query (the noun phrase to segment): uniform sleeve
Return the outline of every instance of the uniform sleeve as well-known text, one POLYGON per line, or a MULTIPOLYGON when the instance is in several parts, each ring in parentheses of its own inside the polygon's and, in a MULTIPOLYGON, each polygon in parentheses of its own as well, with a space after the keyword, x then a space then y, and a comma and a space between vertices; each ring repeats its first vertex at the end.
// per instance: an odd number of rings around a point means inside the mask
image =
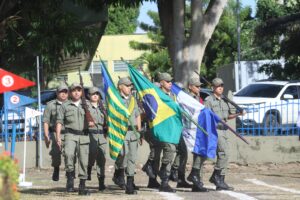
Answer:
POLYGON ((57 115, 57 119, 56 124, 59 123, 63 125, 64 125, 64 118, 65 108, 64 103, 58 110, 57 115))
POLYGON ((139 107, 138 106, 136 98, 135 100, 134 112, 134 116, 137 117, 140 115, 139 107))
POLYGON ((43 123, 51 124, 50 123, 51 109, 50 110, 51 105, 49 104, 48 104, 45 109, 43 115, 43 123))
POLYGON ((211 109, 212 108, 211 99, 210 101, 210 96, 209 96, 205 98, 204 103, 205 106, 211 109))

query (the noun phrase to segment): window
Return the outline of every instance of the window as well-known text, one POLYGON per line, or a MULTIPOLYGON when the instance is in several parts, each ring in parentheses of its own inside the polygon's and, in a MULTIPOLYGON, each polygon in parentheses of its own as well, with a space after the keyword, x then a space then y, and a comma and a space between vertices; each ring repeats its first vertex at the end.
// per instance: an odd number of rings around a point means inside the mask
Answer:
POLYGON ((255 97, 274 98, 276 97, 283 87, 282 85, 268 84, 250 84, 238 92, 235 96, 255 97))
POLYGON ((299 99, 298 95, 297 86, 290 86, 288 87, 287 87, 283 94, 284 96, 284 94, 288 94, 293 96, 293 99, 299 99))
MULTIPOLYGON (((90 72, 88 73, 95 74, 101 74, 101 70, 102 62, 100 61, 92 61, 92 62, 90 66, 88 71, 90 72)), ((104 64, 107 68, 107 61, 103 61, 104 64)))
MULTIPOLYGON (((128 67, 126 63, 122 61, 118 60, 115 60, 114 63, 114 72, 126 72, 128 71, 128 67)), ((127 61, 125 62, 131 63, 131 61, 127 61)))

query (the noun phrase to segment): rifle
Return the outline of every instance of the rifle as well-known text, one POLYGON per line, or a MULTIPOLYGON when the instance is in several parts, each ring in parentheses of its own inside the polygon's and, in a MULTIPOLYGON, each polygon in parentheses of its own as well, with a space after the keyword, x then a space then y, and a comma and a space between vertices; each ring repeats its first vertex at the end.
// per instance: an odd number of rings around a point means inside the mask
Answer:
MULTIPOLYGON (((229 103, 236 108, 239 113, 243 113, 244 111, 244 109, 242 108, 234 102, 228 98, 228 97, 223 94, 222 94, 221 98, 228 103, 229 103)), ((213 85, 206 79, 206 78, 202 76, 196 71, 194 71, 200 78, 201 79, 209 86, 213 85)))
POLYGON ((87 105, 87 103, 84 89, 82 76, 81 74, 80 67, 79 70, 79 74, 80 84, 82 88, 82 97, 81 95, 82 106, 85 112, 85 117, 89 125, 92 121, 93 124, 95 124, 93 117, 92 117, 87 105))

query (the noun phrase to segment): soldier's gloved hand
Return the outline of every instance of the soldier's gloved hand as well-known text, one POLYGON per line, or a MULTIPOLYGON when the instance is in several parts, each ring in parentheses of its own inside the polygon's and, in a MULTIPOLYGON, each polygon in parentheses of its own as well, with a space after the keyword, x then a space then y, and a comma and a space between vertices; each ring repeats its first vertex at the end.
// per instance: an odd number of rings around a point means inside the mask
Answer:
POLYGON ((50 144, 50 139, 48 135, 44 137, 46 148, 49 148, 50 144))

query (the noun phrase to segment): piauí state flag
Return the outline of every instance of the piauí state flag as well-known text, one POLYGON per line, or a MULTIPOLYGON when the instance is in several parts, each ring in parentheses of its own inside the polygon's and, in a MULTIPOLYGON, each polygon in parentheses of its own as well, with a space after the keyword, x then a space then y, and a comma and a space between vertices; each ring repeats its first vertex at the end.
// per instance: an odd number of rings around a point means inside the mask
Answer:
POLYGON ((158 141, 176 144, 178 144, 181 136, 183 126, 181 116, 181 110, 178 104, 167 95, 160 89, 152 83, 139 72, 135 68, 128 64, 129 70, 130 75, 133 83, 139 95, 143 102, 143 106, 145 110, 149 123, 150 128, 154 136, 158 141))
POLYGON ((22 106, 31 104, 37 102, 37 99, 32 98, 13 92, 6 92, 5 94, 4 92, 4 97, 5 105, 7 109, 14 109, 22 106))
POLYGON ((104 91, 106 99, 107 105, 107 114, 108 118, 107 120, 109 140, 109 147, 110 157, 114 160, 116 160, 123 146, 124 141, 126 133, 128 129, 129 112, 123 102, 119 92, 114 85, 110 76, 106 69, 105 65, 102 61, 102 74, 104 85, 104 91))
POLYGON ((208 136, 194 124, 189 120, 183 118, 184 127, 182 132, 187 148, 192 152, 201 156, 213 159, 216 155, 218 136, 216 129, 216 126, 220 119, 217 115, 203 105, 198 101, 188 94, 175 84, 173 84, 171 90, 176 96, 176 100, 184 111, 190 115, 194 121, 196 121, 199 125, 201 127, 208 133, 208 136))
POLYGON ((10 72, 4 70, 0 68, 0 93, 2 93, 28 87, 30 86, 34 86, 35 84, 34 82, 30 81, 10 72))

